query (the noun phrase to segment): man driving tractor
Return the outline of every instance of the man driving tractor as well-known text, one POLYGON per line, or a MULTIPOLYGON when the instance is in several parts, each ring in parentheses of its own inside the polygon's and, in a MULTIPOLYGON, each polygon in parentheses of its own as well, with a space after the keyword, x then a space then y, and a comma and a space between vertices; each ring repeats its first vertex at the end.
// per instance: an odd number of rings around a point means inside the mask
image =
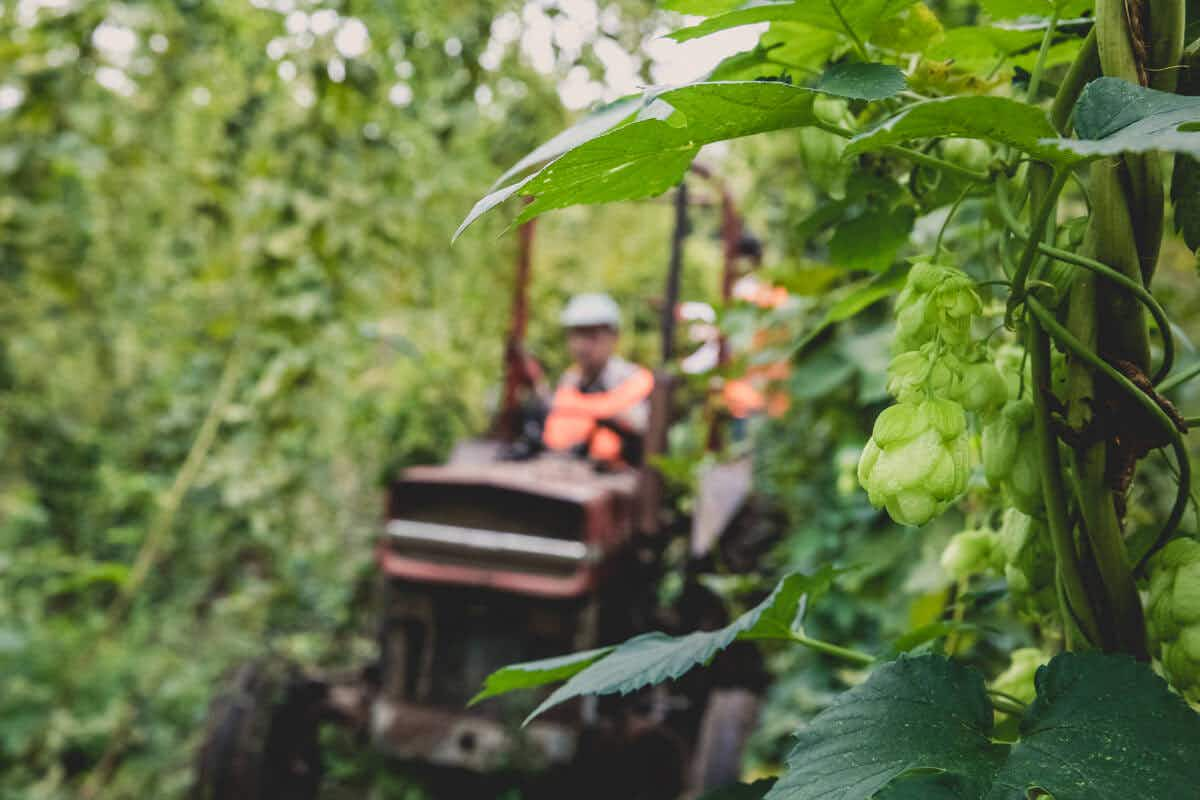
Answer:
POLYGON ((649 398, 654 385, 653 375, 649 370, 615 355, 620 329, 620 309, 608 294, 590 293, 571 297, 561 316, 573 364, 564 374, 551 400, 542 435, 544 445, 551 450, 576 454, 604 466, 639 465, 642 460, 642 441, 649 419, 649 398))

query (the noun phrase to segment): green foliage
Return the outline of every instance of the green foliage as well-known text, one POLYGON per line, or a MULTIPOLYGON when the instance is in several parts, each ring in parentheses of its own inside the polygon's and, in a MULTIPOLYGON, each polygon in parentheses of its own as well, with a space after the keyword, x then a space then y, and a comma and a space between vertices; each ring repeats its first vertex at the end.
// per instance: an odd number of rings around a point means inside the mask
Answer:
MULTIPOLYGON (((514 242, 495 238, 502 226, 451 250, 446 243, 481 176, 497 173, 563 125, 552 82, 507 53, 497 74, 478 66, 501 3, 321 4, 300 10, 367 26, 369 48, 353 59, 338 53, 334 30, 289 34, 286 15, 257 4, 89 3, 5 6, 0 23, 0 355, 0 661, 0 796, 47 800, 80 796, 182 798, 210 697, 231 665, 272 650, 310 667, 360 667, 376 657, 369 618, 383 483, 400 467, 443 459, 453 443, 485 428, 499 371, 506 321, 496 302, 510 293, 514 242), (128 63, 114 62, 96 31, 106 23, 133 44, 128 63), (151 529, 166 531, 143 581, 130 578, 151 529), (209 418, 216 426, 202 457, 188 457, 209 418), (388 97, 397 82, 411 88, 413 103, 399 106, 388 97), (222 403, 217 389, 228 372, 232 388, 222 403), (491 91, 489 107, 473 100, 483 87, 491 91)), ((637 215, 613 208, 587 220, 564 217, 543 223, 536 245, 530 342, 549 362, 562 361, 557 322, 565 275, 606 286, 623 299, 639 296, 666 257, 669 213, 637 215), (608 245, 612 226, 627 232, 620 247, 608 245), (596 255, 579 264, 576 247, 596 255)))
POLYGON ((714 791, 708 792, 701 796, 700 800, 761 800, 770 789, 775 781, 771 779, 763 779, 750 784, 738 784, 733 786, 721 788, 714 791))
POLYGON ((1048 17, 1055 11, 1064 18, 1082 15, 1092 9, 1091 0, 981 0, 981 6, 990 16, 999 20, 1010 20, 1030 16, 1048 17))
POLYGON ((906 88, 905 76, 899 68, 889 64, 847 62, 833 65, 822 75, 815 87, 818 91, 842 97, 869 101, 886 99, 894 96, 906 88))
POLYGON ((484 688, 470 701, 472 705, 490 697, 521 689, 535 688, 546 684, 567 680, 611 653, 615 647, 610 646, 558 657, 510 665, 488 676, 484 688))
POLYGON ((879 667, 865 683, 844 693, 801 733, 789 759, 789 769, 766 797, 793 800, 824 798, 835 800, 869 797, 909 771, 931 769, 951 773, 960 781, 966 797, 982 797, 994 771, 1003 762, 1004 748, 991 740, 992 712, 980 673, 935 655, 901 659, 879 667))
POLYGON ((888 146, 928 137, 963 137, 984 139, 997 143, 1006 144, 1044 160, 1053 161, 1059 157, 1052 145, 1042 142, 1056 135, 1044 111, 1009 98, 994 96, 960 96, 916 103, 874 128, 854 138, 847 147, 847 155, 875 151, 888 146))
POLYGON ((981 675, 971 669, 936 656, 905 658, 879 667, 864 684, 845 693, 800 734, 787 771, 766 796, 772 800, 868 797, 890 786, 880 797, 941 796, 958 800, 1016 800, 1037 789, 1063 800, 1122 798, 1142 793, 1162 798, 1186 791, 1198 778, 1198 764, 1189 753, 1200 730, 1200 720, 1147 667, 1125 657, 1094 654, 1059 655, 1037 673, 1037 697, 1020 723, 1021 739, 1010 745, 992 739, 993 717, 981 675))
POLYGON ((1200 98, 1182 96, 1137 86, 1116 78, 1100 78, 1087 85, 1080 97, 1074 113, 1074 123, 1080 139, 1063 141, 1059 146, 1088 157, 1155 151, 1183 153, 1195 157, 1200 154, 1200 98))
MULTIPOLYGON (((754 757, 775 768, 783 739, 799 728, 801 741, 780 781, 731 788, 730 797, 1020 798, 1040 789, 1059 798, 1189 795, 1196 783, 1196 717, 1143 665, 1112 656, 1065 654, 1041 670, 1032 696, 1030 670, 1056 649, 1144 651, 1138 581, 1149 577, 1151 653, 1175 689, 1195 699, 1194 572, 1176 558, 1190 540, 1172 542, 1190 491, 1188 450, 1147 374, 1190 320, 1167 318, 1146 286, 1187 312, 1193 257, 1162 231, 1163 165, 1148 153, 1178 153, 1171 195, 1183 244, 1196 249, 1197 98, 1185 72, 1179 95, 1149 90, 1113 73, 1111 43, 1129 41, 1123 14, 1093 17, 1083 0, 744 2, 675 0, 668 7, 710 18, 669 35, 678 42, 765 22, 756 47, 720 63, 706 81, 617 100, 564 130, 552 82, 511 56, 484 59, 502 3, 344 3, 319 9, 364 24, 370 44, 358 55, 263 4, 7 3, 0 22, 0 424, 0 795, 30 798, 183 796, 206 702, 227 666, 269 648, 310 666, 359 666, 375 657, 366 617, 382 481, 407 464, 435 461, 485 422, 500 361, 513 244, 485 214, 516 194, 535 197, 516 219, 570 206, 649 198, 676 186, 704 146, 738 138, 711 158, 767 247, 765 276, 790 290, 789 302, 768 311, 730 302, 720 320, 737 358, 696 384, 733 377, 746 366, 790 361, 787 415, 751 422, 757 488, 789 535, 758 569, 789 574, 769 598, 723 629, 673 637, 654 633, 603 649, 502 669, 475 699, 566 681, 542 707, 583 694, 623 693, 684 675, 736 641, 769 640, 777 682, 754 757), (502 175, 465 220, 485 229, 447 248, 455 221, 495 173, 502 175), (874 420, 862 482, 911 532, 871 508, 854 475, 874 420), (1084 33, 1094 25, 1106 63, 1089 67, 1084 33), (865 653, 910 652, 927 654, 880 664, 865 653), (1175 465, 1144 458, 1168 443, 1175 465), (1166 545, 1145 574, 1141 554, 1166 545), (834 562, 860 565, 832 582, 834 562), (955 264, 931 283, 929 265, 955 264), (133 41, 124 57, 103 43, 133 41), (876 417, 889 391, 901 402, 876 417)), ((529 343, 555 373, 564 363, 554 314, 569 290, 607 287, 631 310, 630 352, 646 361, 656 312, 646 287, 666 260, 669 208, 646 205, 562 214, 539 222, 529 343)), ((325 790, 347 796, 408 792, 394 779, 359 787, 382 763, 339 755, 325 790)), ((685 268, 685 296, 715 299, 720 246, 696 235, 685 268)), ((723 455, 689 445, 662 462, 683 480, 723 455)), ((606 8, 603 32, 634 48, 653 26, 613 26, 606 8)), ((594 70, 597 53, 560 50, 556 68, 594 70)), ((1151 64, 1156 80, 1178 65, 1151 64)))
POLYGON ((1197 587, 1197 579, 1200 575, 1200 542, 1194 539, 1181 538, 1170 543, 1155 557, 1150 578, 1150 596, 1148 615, 1151 642, 1173 684, 1192 700, 1200 697, 1200 591, 1197 587))
MULTIPOLYGON (((678 42, 752 24, 767 23, 755 48, 727 59, 712 74, 742 82, 700 83, 649 96, 639 117, 567 152, 518 190, 538 197, 517 219, 569 204, 647 197, 682 180, 701 145, 778 129, 774 144, 748 143, 736 151, 760 156, 758 185, 770 193, 771 231, 788 245, 788 265, 773 273, 800 297, 793 307, 754 315, 727 308, 727 331, 786 329, 757 363, 786 354, 792 365, 793 419, 764 424, 758 485, 784 508, 794 534, 781 559, 813 566, 865 554, 884 563, 855 589, 866 604, 881 584, 902 579, 909 617, 886 636, 856 626, 855 599, 832 596, 808 618, 876 652, 928 652, 834 680, 798 656, 780 660, 793 672, 778 687, 800 711, 799 743, 769 798, 894 798, 1123 797, 1150 783, 1161 797, 1185 792, 1195 768, 1182 751, 1200 721, 1145 665, 1125 656, 1061 654, 1038 672, 1036 698, 1029 685, 1033 668, 1053 651, 1118 651, 1146 661, 1145 615, 1138 590, 1147 549, 1171 554, 1191 485, 1189 452, 1163 392, 1189 375, 1161 383, 1174 354, 1174 327, 1148 287, 1157 269, 1187 261, 1164 244, 1162 159, 1149 153, 1194 156, 1198 117, 1194 96, 1145 89, 1134 81, 1178 68, 1183 45, 1163 27, 1152 54, 1128 53, 1130 19, 1113 6, 1034 0, 923 4, 878 0, 827 3, 675 3, 709 18, 671 34, 678 42), (895 522, 924 529, 901 546, 890 524, 849 501, 857 455, 859 482, 895 522), (885 390, 898 401, 875 417, 871 436, 830 409, 836 402, 877 406, 885 390), (1169 444, 1176 458, 1162 476, 1175 498, 1170 512, 1139 488, 1160 479, 1147 453, 1169 444), (838 363, 885 349, 890 338, 894 355, 885 373, 838 363), (1171 739, 1160 754, 1142 756, 1154 719, 1171 739), (894 297, 889 326, 871 335, 875 303, 894 297), (822 95, 789 116, 780 101, 803 97, 809 85, 822 95), (807 436, 824 449, 824 468, 805 458, 807 436), (1138 439, 1141 416, 1154 440, 1138 439)), ((731 628, 672 639, 654 635, 631 640, 568 679, 561 696, 629 690, 681 674, 739 636, 731 628)), ((1153 653, 1176 691, 1191 691, 1187 626, 1167 597, 1190 596, 1195 578, 1151 567, 1153 653)), ((1190 239, 1189 161, 1180 157, 1173 191, 1177 227, 1190 239)), ((794 632, 794 643, 860 667, 875 662, 862 652, 794 632)), ((1173 19, 1183 19, 1184 5, 1168 2, 1173 19)), ((766 726, 783 730, 769 705, 766 726)), ((875 609, 883 628, 896 618, 875 609)))
POLYGON ((685 41, 732 28, 762 22, 785 23, 798 23, 839 34, 846 34, 848 29, 864 37, 877 27, 882 25, 912 4, 914 0, 860 0, 849 2, 842 0, 826 3, 796 2, 786 2, 752 5, 723 13, 717 13, 698 25, 673 32, 670 37, 678 41, 685 41))
POLYGON ((828 568, 813 575, 792 574, 784 578, 765 600, 721 629, 675 637, 660 633, 643 634, 616 647, 588 653, 586 658, 571 656, 507 667, 489 677, 484 691, 477 700, 512 690, 530 688, 568 678, 565 684, 557 689, 532 712, 526 722, 555 706, 580 695, 626 694, 648 685, 679 677, 696 666, 707 663, 716 654, 738 640, 791 639, 799 633, 804 607, 809 597, 827 590, 836 572, 828 568))

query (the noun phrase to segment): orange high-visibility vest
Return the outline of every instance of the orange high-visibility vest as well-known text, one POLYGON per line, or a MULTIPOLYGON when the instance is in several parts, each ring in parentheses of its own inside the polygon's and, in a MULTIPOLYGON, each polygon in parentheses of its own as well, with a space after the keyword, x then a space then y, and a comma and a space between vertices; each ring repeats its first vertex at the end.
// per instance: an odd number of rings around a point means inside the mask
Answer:
POLYGON ((598 461, 618 462, 621 455, 621 438, 615 431, 598 427, 597 421, 618 417, 646 400, 653 390, 654 382, 652 372, 638 366, 633 374, 614 388, 602 392, 582 393, 576 386, 564 383, 556 390, 543 431, 543 442, 552 450, 566 450, 589 441, 588 457, 598 461))

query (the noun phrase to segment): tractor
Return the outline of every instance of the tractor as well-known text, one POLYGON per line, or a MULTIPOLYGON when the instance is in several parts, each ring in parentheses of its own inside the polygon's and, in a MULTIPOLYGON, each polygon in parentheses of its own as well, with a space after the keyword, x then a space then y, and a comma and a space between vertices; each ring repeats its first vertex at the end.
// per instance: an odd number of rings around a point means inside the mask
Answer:
MULTIPOLYGON (((378 661, 348 675, 312 675, 268 658, 240 667, 212 704, 206 735, 197 756, 195 799, 316 798, 321 774, 318 726, 334 721, 357 729, 363 742, 424 779, 438 797, 491 798, 505 786, 520 785, 522 797, 687 798, 737 780, 743 744, 753 727, 767 675, 756 649, 738 644, 718 657, 713 669, 627 695, 569 702, 522 728, 519 722, 539 698, 500 698, 468 707, 489 674, 505 665, 600 647, 657 629, 677 633, 718 627, 728 622, 723 602, 695 579, 725 546, 746 549, 746 531, 761 536, 761 519, 752 525, 749 459, 723 464, 704 475, 690 528, 670 512, 653 456, 665 450, 667 430, 677 412, 675 336, 683 246, 688 233, 689 195, 686 181, 674 196, 675 225, 661 313, 662 358, 657 370, 643 464, 604 471, 585 461, 551 454, 517 460, 512 457, 524 420, 520 399, 535 367, 523 349, 534 223, 521 226, 501 407, 488 437, 459 443, 445 464, 407 468, 392 481, 376 553, 379 577, 378 661), (682 537, 688 541, 680 599, 664 611, 657 602, 657 588, 667 572, 666 546, 682 537)), ((727 292, 749 241, 729 194, 709 171, 695 165, 692 173, 715 187, 721 218, 727 292)))

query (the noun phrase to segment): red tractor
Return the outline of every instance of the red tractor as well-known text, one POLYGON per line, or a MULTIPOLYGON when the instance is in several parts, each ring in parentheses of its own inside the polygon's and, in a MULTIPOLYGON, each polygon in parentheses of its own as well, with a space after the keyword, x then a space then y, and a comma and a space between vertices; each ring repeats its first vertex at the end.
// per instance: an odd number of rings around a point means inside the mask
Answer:
MULTIPOLYGON (((502 698, 467 707, 487 676, 504 665, 600 647, 655 629, 676 633, 726 624, 724 605, 693 578, 711 565, 714 552, 748 527, 749 463, 722 465, 706 477, 693 520, 681 599, 666 611, 656 601, 668 542, 690 534, 666 509, 662 480, 650 465, 605 472, 584 461, 552 456, 519 461, 504 458, 519 429, 521 386, 530 379, 530 361, 523 352, 532 226, 522 228, 503 404, 490 438, 460 443, 446 465, 407 468, 390 486, 384 529, 377 548, 381 587, 378 664, 351 676, 312 676, 267 660, 240 669, 231 689, 214 700, 207 737, 198 758, 197 798, 315 798, 321 772, 316 727, 331 719, 357 726, 371 746, 425 777, 438 796, 493 798, 503 785, 519 784, 523 796, 672 799, 737 780, 743 743, 754 723, 766 675, 756 651, 739 645, 721 655, 714 667, 631 695, 577 700, 521 729, 519 721, 539 698, 502 698)), ((663 367, 657 371, 645 454, 662 453, 674 409, 673 346, 681 260, 689 207, 686 184, 676 193, 676 227, 662 310, 663 367)), ((728 194, 720 190, 728 285, 746 238, 728 194)))

